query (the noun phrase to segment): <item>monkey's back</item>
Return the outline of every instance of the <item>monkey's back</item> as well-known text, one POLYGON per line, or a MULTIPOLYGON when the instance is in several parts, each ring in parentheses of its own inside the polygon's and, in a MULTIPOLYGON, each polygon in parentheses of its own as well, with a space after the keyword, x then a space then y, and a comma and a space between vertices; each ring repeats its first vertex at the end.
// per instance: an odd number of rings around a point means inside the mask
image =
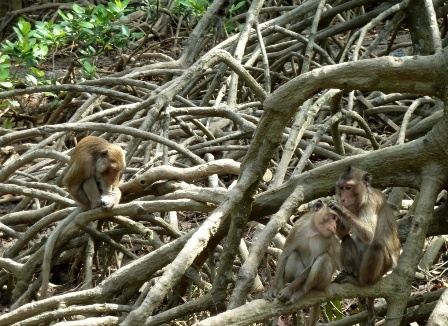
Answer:
POLYGON ((401 247, 399 239, 398 228, 395 211, 391 205, 390 205, 382 192, 375 188, 375 195, 381 198, 382 204, 379 208, 378 215, 378 225, 375 231, 374 240, 382 242, 386 247, 391 254, 393 260, 398 259, 401 247))
POLYGON ((95 161, 102 150, 112 145, 104 139, 94 136, 87 136, 80 141, 75 147, 71 155, 67 172, 63 180, 63 184, 67 187, 80 180, 85 180, 94 175, 95 165, 95 161))

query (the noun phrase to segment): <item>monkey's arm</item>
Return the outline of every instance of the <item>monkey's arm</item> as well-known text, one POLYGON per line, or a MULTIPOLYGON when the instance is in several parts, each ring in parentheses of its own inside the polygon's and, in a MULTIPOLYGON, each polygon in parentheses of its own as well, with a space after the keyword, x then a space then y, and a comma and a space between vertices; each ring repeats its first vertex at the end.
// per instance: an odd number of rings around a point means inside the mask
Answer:
POLYGON ((101 206, 101 195, 96 182, 95 178, 92 177, 83 182, 82 189, 88 199, 90 203, 90 207, 88 208, 95 208, 101 206))
POLYGON ((333 202, 329 206, 334 210, 344 219, 356 230, 356 234, 359 239, 363 242, 367 244, 371 243, 373 239, 375 231, 377 219, 378 218, 376 213, 372 212, 369 214, 365 214, 365 216, 357 216, 351 212, 343 206, 333 202))
POLYGON ((87 210, 91 208, 90 206, 90 202, 81 186, 82 185, 73 186, 67 187, 67 189, 70 194, 81 207, 85 210, 87 210))

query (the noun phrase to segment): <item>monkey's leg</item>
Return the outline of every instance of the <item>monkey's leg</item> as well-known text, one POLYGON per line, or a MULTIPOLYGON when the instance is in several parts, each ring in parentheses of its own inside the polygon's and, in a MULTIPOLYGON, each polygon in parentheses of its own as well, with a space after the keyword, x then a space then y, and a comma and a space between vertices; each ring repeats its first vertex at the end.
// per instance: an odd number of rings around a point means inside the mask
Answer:
POLYGON ((83 209, 90 209, 90 202, 85 193, 83 189, 82 190, 82 186, 83 185, 70 187, 69 186, 68 191, 75 201, 78 202, 83 209))
POLYGON ((84 181, 83 185, 82 186, 82 190, 88 200, 90 208, 94 208, 102 206, 101 205, 101 196, 100 191, 96 182, 95 178, 92 177, 84 181))
POLYGON ((340 274, 336 277, 335 282, 338 283, 347 283, 358 284, 357 276, 358 278, 361 262, 361 253, 356 243, 350 235, 346 235, 341 242, 341 257, 342 270, 340 274))
POLYGON ((310 316, 310 318, 307 324, 307 326, 313 326, 317 324, 319 318, 320 312, 320 304, 316 304, 311 307, 310 316))
POLYGON ((374 298, 366 298, 366 308, 368 316, 367 324, 365 325, 369 326, 373 326, 375 325, 376 313, 375 315, 374 304, 374 298))
POLYGON ((386 263, 390 260, 388 255, 386 249, 383 244, 375 241, 369 246, 362 257, 362 262, 361 262, 359 278, 361 285, 368 285, 373 284, 380 280, 383 274, 387 271, 386 267, 386 263))
MULTIPOLYGON (((387 270, 390 266, 391 260, 384 245, 380 243, 375 241, 369 246, 363 256, 362 262, 360 270, 359 280, 362 285, 368 285, 373 284, 380 280, 382 276, 387 270)), ((373 326, 376 318, 374 308, 374 298, 366 298, 366 308, 368 316, 368 320, 366 325, 373 326)))
POLYGON ((294 252, 290 250, 284 250, 280 256, 279 261, 278 259, 275 275, 272 281, 270 289, 266 292, 265 299, 268 300, 273 301, 277 295, 279 290, 283 288, 285 284, 285 275, 287 271, 285 271, 286 266, 290 257, 294 252))
POLYGON ((309 271, 305 282, 301 282, 301 276, 299 277, 293 282, 286 287, 280 294, 279 299, 282 301, 295 301, 297 300, 306 294, 312 289, 324 289, 330 284, 332 275, 334 271, 334 268, 331 259, 328 254, 325 253, 316 258, 309 271))
POLYGON ((292 295, 296 289, 300 289, 304 283, 307 279, 310 272, 312 266, 309 266, 292 282, 282 291, 281 292, 279 296, 279 300, 283 302, 290 300, 290 299, 292 295))

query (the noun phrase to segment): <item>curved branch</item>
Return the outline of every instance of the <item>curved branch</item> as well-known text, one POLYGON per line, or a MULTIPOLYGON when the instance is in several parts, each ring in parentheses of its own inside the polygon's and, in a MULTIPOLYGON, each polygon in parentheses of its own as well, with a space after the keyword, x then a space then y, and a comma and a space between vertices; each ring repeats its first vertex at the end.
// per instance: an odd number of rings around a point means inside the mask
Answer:
MULTIPOLYGON (((246 158, 245 169, 254 169, 255 162, 263 162, 263 156, 270 157, 280 141, 280 134, 296 108, 315 92, 322 88, 332 88, 368 90, 380 90, 386 92, 400 91, 431 95, 442 96, 443 74, 447 73, 447 50, 441 54, 423 57, 410 57, 396 58, 386 57, 359 61, 324 67, 298 77, 282 86, 264 101, 265 114, 261 120, 246 158)), ((448 146, 448 137, 440 136, 446 134, 446 119, 442 119, 434 129, 433 134, 429 133, 425 138, 402 145, 387 148, 370 153, 353 156, 315 169, 292 179, 282 186, 261 195, 256 199, 252 216, 262 216, 275 212, 281 204, 298 184, 304 185, 305 201, 332 193, 333 183, 348 164, 354 164, 372 173, 377 184, 382 186, 395 185, 419 188, 419 172, 423 163, 427 164, 435 160, 442 166, 448 166, 448 153, 444 151, 448 146), (321 180, 311 187, 307 182, 310 176, 319 174, 321 180), (386 162, 394 162, 393 166, 386 162)))
POLYGON ((13 132, 0 137, 0 146, 3 146, 11 142, 30 137, 44 135, 48 133, 59 131, 96 131, 125 134, 134 136, 142 139, 155 141, 165 145, 183 154, 191 159, 194 163, 202 163, 206 162, 193 153, 174 142, 152 133, 129 127, 114 125, 110 125, 102 123, 84 122, 82 123, 66 123, 55 125, 51 125, 43 126, 22 131, 13 132))
POLYGON ((230 159, 222 159, 187 168, 179 168, 171 166, 159 166, 151 169, 142 175, 137 177, 134 179, 121 185, 120 190, 125 194, 133 192, 143 191, 146 187, 159 180, 171 180, 194 181, 198 179, 201 179, 214 174, 229 174, 238 175, 240 170, 240 163, 230 159))
POLYGON ((22 89, 17 89, 8 91, 0 92, 0 99, 2 99, 25 94, 29 94, 41 92, 55 92, 59 91, 78 92, 82 92, 95 93, 130 102, 130 103, 139 102, 142 100, 137 97, 124 93, 117 91, 95 86, 82 85, 68 84, 63 84, 61 85, 48 85, 29 87, 22 89))
POLYGON ((11 163, 5 166, 0 169, 0 182, 5 181, 13 173, 21 167, 37 158, 51 158, 62 162, 67 163, 69 160, 68 156, 55 150, 47 149, 39 149, 27 153, 11 163))

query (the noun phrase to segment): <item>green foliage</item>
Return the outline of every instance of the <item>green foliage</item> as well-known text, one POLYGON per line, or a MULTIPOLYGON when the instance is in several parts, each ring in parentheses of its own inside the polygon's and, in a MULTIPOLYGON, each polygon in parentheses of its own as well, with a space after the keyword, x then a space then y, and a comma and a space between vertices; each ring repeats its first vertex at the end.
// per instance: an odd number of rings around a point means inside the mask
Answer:
POLYGON ((324 307, 326 313, 330 321, 338 320, 342 318, 343 317, 341 300, 333 300, 328 302, 327 302, 324 307))
POLYGON ((9 80, 10 73, 9 68, 10 67, 9 56, 7 55, 2 55, 0 52, 0 87, 3 88, 12 88, 12 84, 9 80))
POLYGON ((185 15, 191 15, 199 19, 206 11, 208 6, 211 1, 207 0, 176 0, 176 11, 185 15))
POLYGON ((236 15, 242 12, 240 9, 242 9, 246 3, 246 0, 241 0, 233 3, 229 10, 229 12, 231 16, 236 15))
POLYGON ((7 118, 3 119, 2 120, 2 128, 7 129, 11 129, 13 128, 13 124, 11 119, 7 118))
POLYGON ((81 6, 74 3, 71 10, 66 11, 58 10, 60 21, 55 23, 45 21, 37 22, 34 27, 25 18, 20 18, 17 25, 13 27, 16 37, 15 41, 6 41, 1 45, 0 60, 0 86, 7 87, 4 83, 10 81, 10 64, 25 65, 29 70, 24 82, 29 85, 36 85, 43 82, 44 72, 37 68, 40 62, 48 57, 49 53, 54 54, 64 46, 70 45, 73 55, 79 59, 85 76, 92 77, 96 74, 95 68, 86 58, 92 57, 113 49, 126 47, 133 37, 138 37, 139 33, 131 33, 128 27, 118 21, 126 14, 129 0, 114 0, 105 5, 99 5, 81 6))
POLYGON ((45 57, 48 53, 48 47, 44 44, 40 43, 36 37, 36 31, 31 29, 31 24, 23 18, 20 18, 17 24, 17 26, 13 27, 15 33, 17 37, 17 41, 13 42, 6 40, 2 46, 2 52, 9 55, 11 59, 20 64, 25 64, 29 66, 35 65, 41 59, 45 57))
POLYGON ((113 2, 109 2, 106 6, 102 5, 82 7, 76 4, 73 5, 72 11, 68 12, 58 11, 62 20, 60 25, 67 36, 67 43, 77 44, 80 55, 86 57, 96 55, 103 51, 115 48, 121 48, 127 45, 131 35, 128 27, 117 22, 127 11, 128 0, 116 0, 113 2))
MULTIPOLYGON (((248 8, 249 8, 250 4, 247 0, 238 0, 240 1, 235 1, 229 9, 229 16, 231 17, 236 16, 245 12, 247 12, 248 8)), ((225 22, 225 27, 227 32, 230 33, 238 32, 240 25, 238 22, 227 19, 225 22)))
POLYGON ((86 58, 80 60, 82 71, 83 76, 87 79, 93 79, 96 75, 96 67, 90 63, 88 59, 86 58))

